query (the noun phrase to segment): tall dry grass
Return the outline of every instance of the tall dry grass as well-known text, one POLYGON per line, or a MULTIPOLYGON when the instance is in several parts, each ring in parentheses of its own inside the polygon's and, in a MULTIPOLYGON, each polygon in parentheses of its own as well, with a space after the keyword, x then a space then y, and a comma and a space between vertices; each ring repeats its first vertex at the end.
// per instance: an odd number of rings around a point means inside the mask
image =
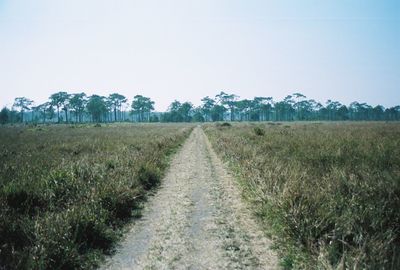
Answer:
POLYGON ((282 256, 282 264, 283 268, 348 269, 400 269, 400 123, 332 123, 293 124, 287 125, 270 123, 265 125, 239 124, 232 127, 218 127, 209 125, 205 129, 215 149, 231 166, 243 187, 245 197, 251 202, 257 215, 269 233, 273 235, 276 241, 276 245, 282 256))
POLYGON ((11 269, 86 269, 95 267, 102 259, 104 254, 110 252, 116 240, 120 237, 122 226, 133 216, 140 214, 140 205, 148 190, 157 185, 168 163, 168 157, 190 133, 190 127, 181 125, 141 125, 118 124, 107 126, 94 126, 90 125, 62 126, 0 127, 0 268, 11 269))

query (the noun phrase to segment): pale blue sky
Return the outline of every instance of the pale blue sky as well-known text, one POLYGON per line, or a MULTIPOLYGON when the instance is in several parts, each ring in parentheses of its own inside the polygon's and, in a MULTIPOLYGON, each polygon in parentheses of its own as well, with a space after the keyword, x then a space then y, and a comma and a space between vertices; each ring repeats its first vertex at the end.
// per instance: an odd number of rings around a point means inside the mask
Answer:
POLYGON ((175 99, 199 104, 201 98, 207 95, 213 96, 221 90, 247 98, 258 96, 272 96, 279 100, 288 94, 299 91, 309 97, 324 102, 328 99, 338 100, 346 104, 354 100, 387 106, 400 105, 400 1, 368 0, 322 0, 318 1, 282 0, 271 1, 239 0, 174 0, 168 1, 138 0, 0 0, 0 106, 11 105, 16 96, 25 96, 35 100, 37 104, 44 102, 50 94, 59 91, 95 93, 105 95, 118 91, 130 99, 137 94, 149 95, 156 103, 156 109, 163 110, 175 99))

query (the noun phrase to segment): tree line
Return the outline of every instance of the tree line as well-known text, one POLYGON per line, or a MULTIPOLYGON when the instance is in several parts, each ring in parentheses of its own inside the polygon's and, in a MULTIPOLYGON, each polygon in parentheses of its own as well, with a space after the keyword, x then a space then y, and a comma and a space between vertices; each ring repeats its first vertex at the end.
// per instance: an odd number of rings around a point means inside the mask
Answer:
POLYGON ((340 121, 351 120, 359 121, 363 120, 372 121, 400 121, 400 106, 386 108, 380 105, 372 106, 365 103, 353 102, 347 106, 337 101, 329 100, 324 104, 308 98, 300 93, 294 93, 279 101, 275 101, 272 97, 255 97, 251 99, 239 99, 238 95, 221 92, 213 97, 206 96, 201 100, 202 104, 196 107, 190 102, 173 101, 166 112, 154 112, 154 102, 148 97, 140 95, 134 96, 130 104, 126 97, 118 93, 111 94, 107 97, 96 95, 87 96, 84 92, 72 94, 61 91, 51 95, 46 103, 35 105, 31 99, 24 97, 16 97, 12 108, 4 107, 0 112, 0 124, 22 122, 49 123, 117 122, 127 121, 142 122, 199 122, 222 121, 340 121))

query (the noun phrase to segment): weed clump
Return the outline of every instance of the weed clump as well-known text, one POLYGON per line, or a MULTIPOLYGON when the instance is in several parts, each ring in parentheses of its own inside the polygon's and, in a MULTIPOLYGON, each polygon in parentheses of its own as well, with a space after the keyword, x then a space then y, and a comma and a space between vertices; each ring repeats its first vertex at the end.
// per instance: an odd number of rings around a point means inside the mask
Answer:
POLYGON ((149 164, 145 164, 140 166, 137 175, 138 179, 140 183, 144 188, 146 190, 148 190, 156 186, 160 181, 160 173, 158 168, 153 165, 149 164))
POLYGON ((216 125, 217 127, 228 128, 232 126, 230 123, 226 122, 222 123, 217 123, 216 125))
POLYGON ((258 136, 264 136, 265 134, 265 130, 260 127, 254 127, 254 129, 253 129, 255 134, 258 136))

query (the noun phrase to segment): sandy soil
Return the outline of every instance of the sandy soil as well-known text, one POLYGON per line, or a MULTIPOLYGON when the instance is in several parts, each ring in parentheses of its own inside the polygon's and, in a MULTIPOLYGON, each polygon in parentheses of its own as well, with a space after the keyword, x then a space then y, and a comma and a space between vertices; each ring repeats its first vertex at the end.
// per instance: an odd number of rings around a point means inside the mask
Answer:
POLYGON ((159 189, 154 196, 150 198, 143 212, 143 217, 135 222, 120 245, 115 255, 109 258, 102 269, 277 269, 277 256, 270 248, 271 243, 258 228, 245 204, 241 200, 240 194, 233 179, 226 171, 223 165, 216 155, 201 128, 197 127, 174 158, 168 172, 159 189))

